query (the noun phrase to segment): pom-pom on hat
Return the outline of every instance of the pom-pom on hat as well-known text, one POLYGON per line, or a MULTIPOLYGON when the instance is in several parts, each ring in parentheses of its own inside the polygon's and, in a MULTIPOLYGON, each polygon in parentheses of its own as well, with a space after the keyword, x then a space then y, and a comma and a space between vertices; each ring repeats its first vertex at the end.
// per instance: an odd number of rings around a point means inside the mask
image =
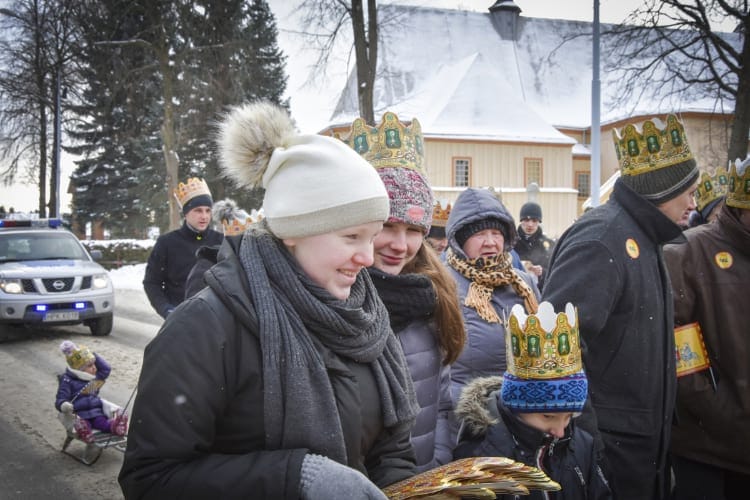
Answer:
POLYGON ((577 313, 572 304, 567 304, 564 312, 556 314, 550 302, 541 302, 536 314, 526 315, 522 305, 518 304, 512 307, 506 339, 507 369, 503 376, 501 398, 507 408, 520 413, 582 412, 587 396, 588 382, 583 370, 577 313))
POLYGON ((385 112, 380 123, 377 127, 367 125, 363 118, 356 118, 352 124, 349 135, 343 139, 350 147, 365 158, 378 172, 388 192, 390 204, 389 222, 410 224, 420 227, 426 235, 429 231, 432 221, 434 197, 424 169, 424 146, 420 123, 415 117, 408 126, 400 121, 394 112, 385 112))
POLYGON ((695 159, 689 147, 683 125, 675 115, 667 115, 666 124, 657 118, 645 121, 640 129, 634 124, 627 124, 620 130, 613 130, 614 146, 620 166, 621 181, 637 193, 654 204, 659 205, 676 197, 694 184, 698 177, 699 173, 695 159))
POLYGON ((193 209, 200 206, 212 207, 213 202, 210 191, 206 182, 203 179, 197 178, 190 178, 184 183, 180 182, 174 192, 175 197, 182 210, 183 216, 193 209))
POLYGON ((66 340, 61 343, 60 348, 61 352, 65 355, 68 366, 72 369, 81 371, 86 365, 95 361, 95 355, 85 346, 81 346, 79 347, 70 340, 66 340))
POLYGON ((222 172, 241 186, 264 187, 263 211, 268 229, 280 239, 311 236, 330 232, 365 223, 387 220, 389 212, 388 195, 380 178, 369 163, 338 139, 317 135, 297 135, 292 122, 286 110, 268 102, 261 101, 233 108, 219 125, 217 141, 222 172))
POLYGON ((520 220, 522 221, 526 219, 536 219, 541 222, 542 218, 542 210, 540 205, 534 202, 527 202, 521 207, 520 214, 520 220))

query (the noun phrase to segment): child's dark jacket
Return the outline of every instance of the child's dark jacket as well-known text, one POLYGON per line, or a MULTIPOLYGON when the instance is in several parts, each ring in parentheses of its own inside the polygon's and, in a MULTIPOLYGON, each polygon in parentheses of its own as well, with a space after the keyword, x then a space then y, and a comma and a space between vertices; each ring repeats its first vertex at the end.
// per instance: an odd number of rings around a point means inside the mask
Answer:
POLYGON ((94 352, 97 375, 90 380, 84 379, 85 375, 79 371, 68 368, 60 378, 55 404, 55 408, 59 411, 62 404, 67 401, 72 403, 76 414, 82 419, 89 420, 101 416, 105 416, 101 399, 98 395, 100 389, 111 370, 109 363, 94 352))
POLYGON ((463 391, 455 412, 461 424, 461 432, 458 445, 454 452, 454 459, 477 456, 503 456, 541 469, 552 479, 561 485, 562 491, 550 492, 532 491, 528 498, 533 500, 547 498, 561 500, 585 499, 589 500, 612 499, 611 491, 594 457, 592 436, 582 429, 576 428, 573 421, 567 427, 565 437, 556 441, 550 436, 523 423, 504 406, 500 397, 502 377, 486 377, 473 380, 463 391))

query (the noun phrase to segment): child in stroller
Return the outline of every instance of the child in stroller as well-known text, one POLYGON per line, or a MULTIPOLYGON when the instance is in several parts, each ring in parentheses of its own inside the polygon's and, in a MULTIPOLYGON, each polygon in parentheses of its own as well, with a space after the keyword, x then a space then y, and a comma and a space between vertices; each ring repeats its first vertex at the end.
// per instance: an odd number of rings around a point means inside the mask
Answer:
POLYGON ((65 373, 59 377, 59 384, 54 408, 63 413, 76 415, 74 426, 78 438, 87 443, 92 443, 94 439, 93 429, 120 436, 126 435, 127 430, 128 416, 124 411, 116 412, 109 418, 105 412, 103 401, 99 396, 99 392, 111 370, 109 363, 100 356, 84 346, 77 347, 71 340, 64 340, 60 346, 60 350, 66 356, 67 366, 65 373))

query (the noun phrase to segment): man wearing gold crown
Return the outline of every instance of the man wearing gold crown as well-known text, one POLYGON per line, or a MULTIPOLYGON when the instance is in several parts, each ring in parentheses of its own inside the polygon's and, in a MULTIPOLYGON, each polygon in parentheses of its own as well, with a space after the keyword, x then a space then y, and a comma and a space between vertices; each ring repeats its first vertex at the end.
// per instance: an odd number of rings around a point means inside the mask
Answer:
POLYGON ((185 299, 185 286, 188 275, 197 260, 196 251, 203 246, 219 246, 223 240, 222 234, 209 228, 211 222, 212 200, 210 190, 203 179, 191 178, 185 183, 179 183, 174 195, 182 209, 184 221, 180 228, 160 236, 157 240, 148 259, 143 281, 144 289, 152 306, 164 319, 185 299))
POLYGON ((727 191, 729 182, 729 176, 727 170, 723 168, 718 168, 712 173, 705 171, 702 173, 696 193, 696 210, 691 213, 688 223, 688 227, 693 227, 713 221, 717 216, 723 205, 727 191))
POLYGON ((584 214, 559 239, 553 251, 542 296, 559 310, 569 301, 579 308, 580 332, 584 348, 584 364, 589 382, 589 403, 579 424, 594 434, 604 454, 605 471, 611 481, 615 499, 660 499, 668 497, 670 485, 668 450, 676 389, 672 292, 662 255, 663 244, 683 236, 680 224, 686 224, 689 214, 695 207, 694 195, 699 173, 681 123, 675 115, 668 115, 664 124, 660 119, 646 120, 639 129, 633 123, 613 132, 621 174, 607 203, 584 214))
POLYGON ((726 199, 714 222, 696 227, 685 232, 687 244, 665 246, 665 257, 673 287, 675 300, 675 324, 679 326, 680 334, 675 335, 680 353, 689 353, 678 358, 678 387, 675 424, 672 429, 671 448, 676 481, 675 500, 699 498, 724 499, 746 498, 750 489, 750 399, 750 343, 746 315, 750 302, 747 290, 750 279, 750 156, 743 161, 738 160, 730 168, 726 199), (682 370, 692 358, 706 360, 695 370, 682 370), (695 340, 698 347, 685 350, 684 345, 692 345, 695 340), (690 331, 694 338, 686 336, 690 331))

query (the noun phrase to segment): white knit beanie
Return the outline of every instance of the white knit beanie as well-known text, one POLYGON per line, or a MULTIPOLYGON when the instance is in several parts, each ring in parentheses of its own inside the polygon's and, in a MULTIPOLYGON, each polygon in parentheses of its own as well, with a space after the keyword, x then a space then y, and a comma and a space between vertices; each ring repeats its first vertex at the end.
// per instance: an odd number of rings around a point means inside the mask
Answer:
POLYGON ((222 171, 240 186, 259 186, 265 189, 263 209, 269 230, 280 239, 318 235, 365 223, 386 220, 389 214, 388 194, 378 174, 366 160, 338 139, 317 135, 296 135, 293 124, 286 110, 269 102, 257 102, 233 108, 219 125, 218 144, 222 171))

